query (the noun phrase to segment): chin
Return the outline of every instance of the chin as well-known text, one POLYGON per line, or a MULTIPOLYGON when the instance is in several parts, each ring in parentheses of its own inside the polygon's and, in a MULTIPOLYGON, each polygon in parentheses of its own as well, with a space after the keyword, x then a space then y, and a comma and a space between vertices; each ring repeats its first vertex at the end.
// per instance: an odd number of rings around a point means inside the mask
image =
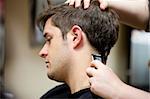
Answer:
POLYGON ((48 78, 52 80, 54 80, 55 77, 53 75, 47 74, 48 78))
POLYGON ((63 80, 59 79, 55 76, 51 74, 47 74, 48 78, 57 82, 65 82, 63 80))

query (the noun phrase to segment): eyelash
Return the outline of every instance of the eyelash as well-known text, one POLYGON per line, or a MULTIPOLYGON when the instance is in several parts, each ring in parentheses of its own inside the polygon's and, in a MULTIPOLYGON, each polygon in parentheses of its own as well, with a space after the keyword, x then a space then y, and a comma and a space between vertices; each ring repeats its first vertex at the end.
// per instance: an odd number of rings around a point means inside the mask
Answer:
POLYGON ((50 42, 51 39, 47 39, 46 41, 50 42))
POLYGON ((46 38, 46 42, 50 43, 52 38, 51 37, 47 39, 46 38))
POLYGON ((50 43, 51 41, 51 39, 47 39, 46 42, 46 43, 50 43))

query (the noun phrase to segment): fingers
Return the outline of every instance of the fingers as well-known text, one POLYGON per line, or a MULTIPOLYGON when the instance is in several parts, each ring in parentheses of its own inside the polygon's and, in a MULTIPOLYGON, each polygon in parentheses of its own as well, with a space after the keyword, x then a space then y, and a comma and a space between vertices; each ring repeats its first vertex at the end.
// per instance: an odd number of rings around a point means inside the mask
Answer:
POLYGON ((88 67, 86 70, 87 74, 89 77, 93 77, 96 73, 96 69, 94 68, 88 67))
POLYGON ((101 61, 97 60, 93 60, 91 63, 91 67, 94 67, 98 69, 99 68, 103 66, 105 66, 101 61))
MULTIPOLYGON (((75 5, 73 6, 78 7, 81 5, 81 1, 83 1, 84 5, 84 8, 87 9, 89 7, 90 3, 91 0, 68 0, 64 3, 69 3, 70 7, 71 6, 75 5)), ((103 10, 105 10, 109 5, 109 0, 98 0, 100 4, 100 8, 103 10)))
POLYGON ((81 0, 76 0, 75 3, 75 7, 79 7, 81 4, 81 0))
POLYGON ((91 77, 90 79, 89 77, 90 89, 92 92, 95 92, 95 88, 96 86, 95 85, 96 81, 94 77, 91 77))
MULTIPOLYGON (((75 5, 75 7, 79 7, 81 4, 81 2, 82 0, 68 0, 64 3, 69 3, 70 7, 71 6, 75 5)), ((90 3, 90 0, 83 0, 84 5, 84 7, 85 9, 89 7, 90 3)))
POLYGON ((89 66, 86 70, 87 74, 89 77, 93 77, 96 73, 98 70, 99 69, 104 67, 105 69, 106 67, 106 66, 98 60, 94 60, 93 62, 92 60, 90 67, 89 66))
POLYGON ((70 0, 69 4, 70 6, 74 5, 75 1, 74 0, 70 0))
POLYGON ((69 3, 70 7, 71 6, 75 5, 75 7, 79 7, 81 5, 81 1, 83 0, 68 0, 64 3, 69 3))
POLYGON ((87 9, 88 8, 90 4, 90 0, 84 0, 84 8, 87 9))
POLYGON ((103 10, 105 10, 107 6, 106 7, 107 4, 105 2, 100 4, 100 8, 103 10))
POLYGON ((104 10, 108 7, 108 0, 99 0, 100 4, 100 7, 103 11, 104 10))

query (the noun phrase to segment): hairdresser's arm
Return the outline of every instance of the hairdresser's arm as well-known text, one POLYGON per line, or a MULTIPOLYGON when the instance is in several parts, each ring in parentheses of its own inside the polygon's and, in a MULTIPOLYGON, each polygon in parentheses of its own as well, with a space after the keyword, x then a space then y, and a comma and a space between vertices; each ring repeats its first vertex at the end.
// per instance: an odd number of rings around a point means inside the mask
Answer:
POLYGON ((108 6, 113 9, 117 12, 120 18, 120 21, 125 24, 132 26, 138 29, 146 29, 147 23, 148 25, 149 15, 149 11, 148 2, 149 4, 148 0, 108 0, 108 6))
MULTIPOLYGON (((148 23, 149 15, 148 0, 98 0, 100 3, 100 8, 104 10, 105 8, 109 7, 115 10, 119 16, 120 17, 120 21, 123 23, 136 28, 139 29, 146 29, 147 23, 148 23)), ((75 3, 75 7, 81 6, 80 5, 82 0, 67 0, 67 3, 69 3, 69 5, 74 5, 75 3)), ((83 0, 84 4, 84 7, 87 8, 90 4, 90 0, 83 0)))
POLYGON ((143 91, 130 86, 121 81, 113 71, 107 66, 106 66, 99 61, 95 60, 96 61, 92 61, 91 66, 91 67, 87 68, 87 73, 90 77, 89 80, 91 84, 91 91, 100 96, 107 99, 150 99, 150 93, 146 92, 143 91), (96 69, 92 67, 94 67, 98 68, 96 69))

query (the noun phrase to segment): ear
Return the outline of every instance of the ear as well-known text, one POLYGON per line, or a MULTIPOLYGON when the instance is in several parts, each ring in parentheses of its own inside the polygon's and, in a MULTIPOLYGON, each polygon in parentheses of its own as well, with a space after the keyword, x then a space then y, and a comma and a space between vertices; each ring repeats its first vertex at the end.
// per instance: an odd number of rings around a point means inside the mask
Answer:
POLYGON ((74 25, 71 29, 71 35, 73 36, 72 39, 73 44, 72 42, 73 45, 73 48, 76 48, 80 46, 81 44, 82 46, 83 40, 83 32, 81 28, 77 25, 74 25))

